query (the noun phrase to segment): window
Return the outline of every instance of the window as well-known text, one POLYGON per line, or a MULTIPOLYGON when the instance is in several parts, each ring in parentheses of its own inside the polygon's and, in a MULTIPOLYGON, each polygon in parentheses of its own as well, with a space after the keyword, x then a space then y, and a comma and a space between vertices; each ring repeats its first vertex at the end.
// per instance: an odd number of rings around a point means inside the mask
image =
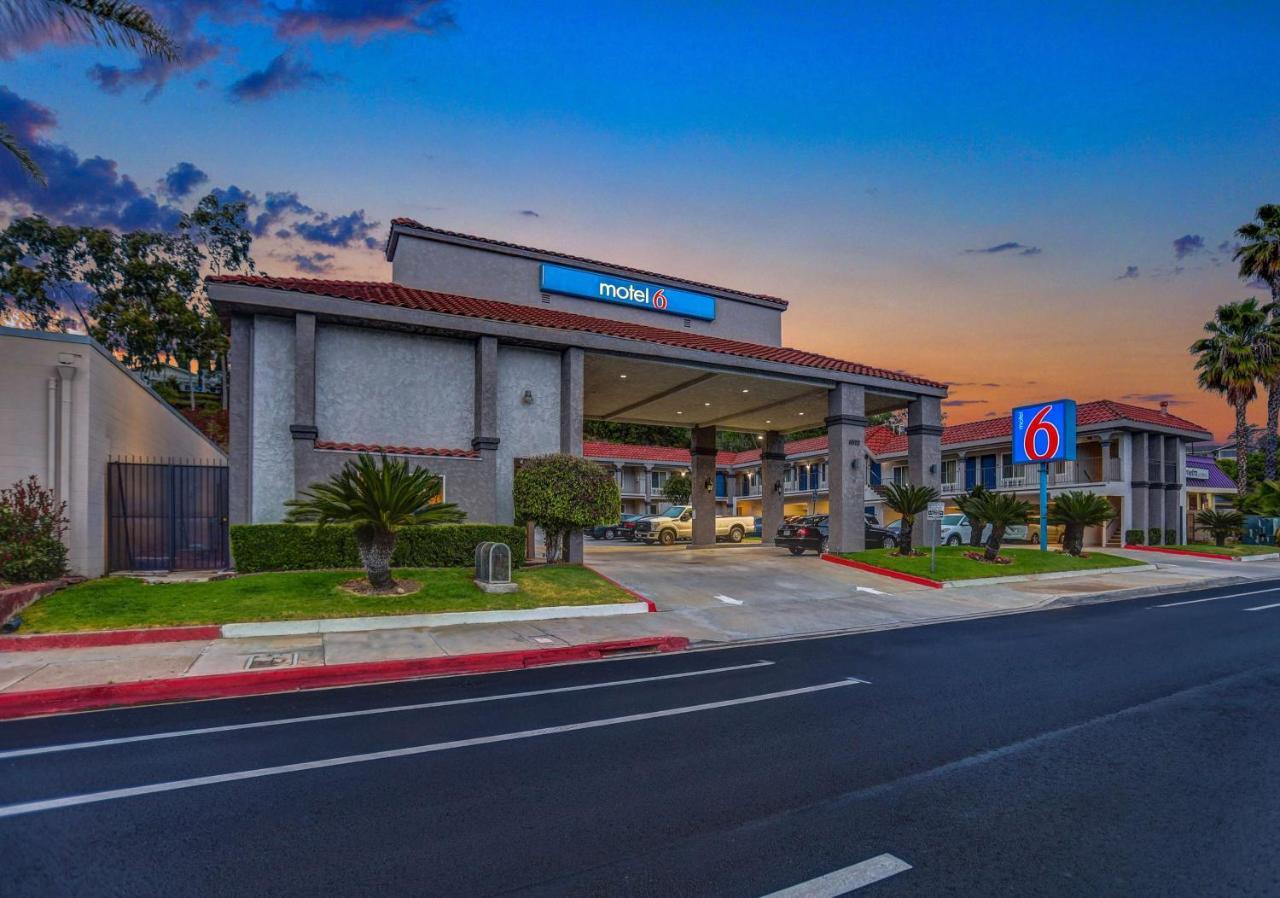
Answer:
POLYGON ((942 464, 942 474, 941 479, 944 484, 953 484, 957 483, 957 459, 951 459, 949 460, 944 460, 942 464))
POLYGON ((891 477, 893 484, 904 484, 907 480, 907 466, 899 465, 893 468, 891 477))

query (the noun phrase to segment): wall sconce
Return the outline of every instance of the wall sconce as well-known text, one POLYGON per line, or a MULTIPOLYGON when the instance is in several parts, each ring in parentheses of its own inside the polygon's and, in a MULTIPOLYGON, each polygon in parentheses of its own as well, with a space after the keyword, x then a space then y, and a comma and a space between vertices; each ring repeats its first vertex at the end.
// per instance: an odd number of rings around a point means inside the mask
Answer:
POLYGON ((532 405, 534 402, 534 395, 532 390, 525 390, 522 396, 522 403, 526 405, 532 405))
POLYGON ((781 481, 775 481, 773 485, 773 492, 776 494, 780 494, 783 490, 781 481))
POLYGON ((855 458, 850 461, 851 470, 855 472, 858 470, 859 464, 858 459, 855 458))
POLYGON ((929 469, 929 473, 932 475, 937 473, 937 464, 930 464, 929 469))
POLYGON ((711 477, 707 477, 704 482, 704 489, 708 492, 712 492, 714 488, 714 483, 711 477))

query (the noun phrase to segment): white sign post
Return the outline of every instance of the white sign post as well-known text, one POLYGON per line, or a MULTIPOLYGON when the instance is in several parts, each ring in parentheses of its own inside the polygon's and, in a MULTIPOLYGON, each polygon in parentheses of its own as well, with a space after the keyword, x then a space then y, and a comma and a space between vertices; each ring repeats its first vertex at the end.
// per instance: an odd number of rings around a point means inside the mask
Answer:
POLYGON ((931 574, 936 572, 937 531, 933 525, 937 522, 941 522, 945 512, 945 503, 938 501, 928 503, 926 518, 928 529, 930 534, 931 554, 930 570, 931 574))

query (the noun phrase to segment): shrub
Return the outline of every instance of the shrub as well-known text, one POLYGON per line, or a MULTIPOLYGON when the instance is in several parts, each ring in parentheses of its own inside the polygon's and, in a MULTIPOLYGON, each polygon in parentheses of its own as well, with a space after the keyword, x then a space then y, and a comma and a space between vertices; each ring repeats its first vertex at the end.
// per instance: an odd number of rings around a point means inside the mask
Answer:
POLYGON ((1125 531, 1124 540, 1126 544, 1137 545, 1143 545, 1145 541, 1145 535, 1143 530, 1139 529, 1130 529, 1125 531))
POLYGON ((1164 532, 1164 540, 1166 545, 1176 545, 1178 541, 1177 529, 1166 529, 1164 532))
POLYGON ((1195 519, 1196 523, 1209 531, 1217 546, 1225 546, 1226 539, 1239 536, 1244 524, 1244 517, 1239 511, 1227 509, 1203 509, 1197 513, 1195 519))
MULTIPOLYGON (((232 525, 230 532, 233 557, 237 572, 246 573, 273 571, 360 567, 361 560, 352 526, 331 525, 321 528, 310 525, 286 524, 232 525)), ((471 567, 474 563, 475 546, 484 541, 503 542, 511 548, 513 566, 524 562, 525 532, 521 527, 505 525, 465 524, 440 524, 427 526, 408 526, 400 528, 391 563, 393 567, 471 567)))
POLYGON ((669 477, 663 487, 663 498, 671 505, 681 506, 689 504, 692 496, 692 480, 683 474, 676 474, 669 477))
POLYGON ((57 501, 52 491, 43 487, 33 474, 28 480, 15 482, 10 488, 0 491, 0 581, 20 583, 54 579, 65 574, 67 551, 61 538, 67 527, 65 504, 57 501))
POLYGON ((1157 546, 1162 545, 1163 529, 1158 527, 1151 527, 1148 531, 1148 544, 1152 546, 1157 546))
POLYGON ((576 456, 553 454, 528 459, 515 473, 513 492, 516 519, 522 524, 531 521, 544 530, 546 545, 546 561, 557 561, 571 534, 580 529, 608 523, 616 519, 621 503, 619 486, 612 476, 597 464, 576 456))

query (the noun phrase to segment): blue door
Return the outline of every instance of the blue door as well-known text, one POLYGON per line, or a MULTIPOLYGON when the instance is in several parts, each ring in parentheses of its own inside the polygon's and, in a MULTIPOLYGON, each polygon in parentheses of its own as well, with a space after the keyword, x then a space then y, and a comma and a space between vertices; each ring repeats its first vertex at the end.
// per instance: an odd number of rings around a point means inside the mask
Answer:
POLYGON ((976 459, 968 456, 965 460, 965 466, 964 485, 966 490, 972 490, 976 483, 976 459))
POLYGON ((877 461, 870 462, 869 477, 869 483, 873 486, 878 486, 882 484, 882 477, 881 464, 877 461))
POLYGON ((988 489, 994 489, 996 485, 996 466, 997 456, 995 454, 982 456, 981 461, 982 485, 988 489))

